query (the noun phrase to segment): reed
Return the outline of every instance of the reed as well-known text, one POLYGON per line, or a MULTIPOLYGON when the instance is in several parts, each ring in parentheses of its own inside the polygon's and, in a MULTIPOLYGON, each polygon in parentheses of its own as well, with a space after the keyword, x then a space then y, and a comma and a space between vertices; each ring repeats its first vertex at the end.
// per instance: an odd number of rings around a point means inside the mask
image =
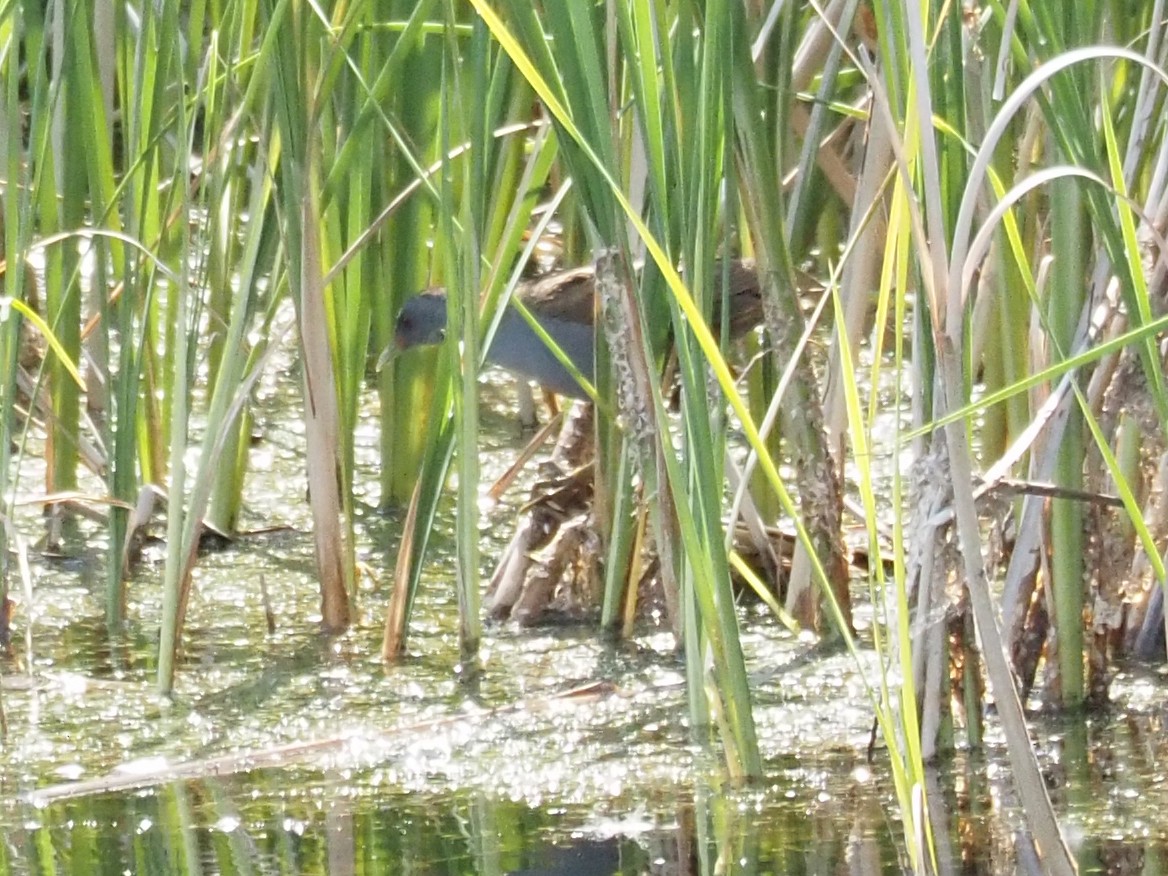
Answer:
POLYGON ((1168 400, 1157 336, 1166 327, 1161 230, 1165 225, 1164 32, 1161 4, 988 4, 979 13, 937 3, 701 4, 398 0, 319 7, 296 0, 238 0, 189 6, 76 1, 0 9, 0 152, 6 265, 0 319, 0 585, 8 587, 14 493, 30 448, 44 446, 46 495, 82 488, 109 506, 105 609, 112 633, 125 624, 125 561, 139 493, 154 484, 166 495, 168 551, 157 683, 171 690, 203 523, 234 529, 246 491, 249 391, 281 344, 294 344, 303 376, 308 478, 324 629, 339 633, 358 615, 353 440, 361 395, 372 382, 383 410, 381 505, 409 505, 381 651, 388 660, 401 653, 431 527, 452 465, 458 467, 458 573, 463 664, 473 666, 480 634, 476 374, 540 234, 536 206, 550 203, 567 262, 597 262, 604 330, 597 332, 596 525, 604 559, 603 626, 628 628, 641 547, 651 540, 660 558, 669 622, 686 651, 690 717, 700 739, 717 739, 733 776, 762 772, 729 569, 736 563, 727 512, 750 505, 756 525, 787 515, 800 536, 782 606, 796 624, 853 647, 852 595, 872 601, 883 672, 869 680, 914 869, 929 870, 926 763, 961 741, 979 743, 986 688, 1006 729, 1016 778, 1053 868, 1070 868, 1036 770, 1021 707, 1030 696, 1069 710, 1105 702, 1112 665, 1163 620, 1145 612, 1145 594, 1164 584, 1161 458, 1168 400), (765 362, 739 383, 726 362, 725 254, 755 257, 765 300, 765 328, 752 341, 765 362), (450 334, 440 350, 370 367, 392 339, 394 316, 407 295, 437 282, 450 288, 450 334), (844 562, 845 497, 856 499, 870 563, 862 575, 844 562), (674 354, 681 406, 670 411, 659 379, 674 354), (1009 550, 986 537, 1010 517, 1016 534, 1009 550), (728 464, 737 428, 748 445, 741 473, 728 464), (817 301, 806 300, 805 271, 827 281, 817 301))

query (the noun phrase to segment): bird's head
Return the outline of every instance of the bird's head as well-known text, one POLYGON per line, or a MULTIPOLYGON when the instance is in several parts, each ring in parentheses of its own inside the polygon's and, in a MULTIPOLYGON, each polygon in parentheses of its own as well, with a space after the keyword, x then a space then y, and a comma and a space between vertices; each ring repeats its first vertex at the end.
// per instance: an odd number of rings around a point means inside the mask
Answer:
POLYGON ((395 354, 415 346, 435 344, 441 342, 445 336, 446 316, 446 296, 442 290, 434 290, 419 294, 407 300, 397 318, 395 325, 394 342, 387 347, 378 358, 376 369, 379 373, 395 354))
POLYGON ((445 293, 440 291, 431 291, 422 293, 407 300, 398 317, 395 326, 395 347, 400 351, 416 346, 435 344, 443 341, 447 320, 447 302, 445 293))

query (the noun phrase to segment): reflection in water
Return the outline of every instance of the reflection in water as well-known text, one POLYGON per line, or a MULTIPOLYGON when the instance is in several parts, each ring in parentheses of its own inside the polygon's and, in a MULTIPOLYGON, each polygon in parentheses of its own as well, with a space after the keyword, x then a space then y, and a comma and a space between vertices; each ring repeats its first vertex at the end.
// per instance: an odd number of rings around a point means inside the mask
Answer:
MULTIPOLYGON (((762 810, 744 804, 744 797, 704 791, 687 800, 675 798, 672 821, 661 808, 655 824, 638 817, 597 819, 592 803, 541 809, 475 794, 359 794, 352 784, 333 784, 343 776, 263 771, 251 775, 173 784, 140 794, 95 796, 53 804, 41 811, 23 807, 18 825, 5 832, 3 872, 221 874, 280 873, 378 876, 392 873, 444 874, 652 874, 658 876, 723 873, 846 874, 903 873, 908 862, 899 858, 893 811, 870 800, 848 825, 843 816, 762 810), (631 833, 605 834, 623 823, 631 833)), ((933 823, 944 841, 938 847, 937 872, 942 874, 1031 872, 1033 849, 999 817, 969 818, 969 811, 933 823)), ((1164 837, 1138 842, 1079 836, 1076 851, 1083 873, 1163 874, 1168 857, 1164 837)))
POLYGON ((522 869, 509 871, 510 876, 610 876, 614 873, 622 872, 620 843, 615 839, 600 841, 581 839, 568 844, 536 848, 528 852, 528 865, 522 869))

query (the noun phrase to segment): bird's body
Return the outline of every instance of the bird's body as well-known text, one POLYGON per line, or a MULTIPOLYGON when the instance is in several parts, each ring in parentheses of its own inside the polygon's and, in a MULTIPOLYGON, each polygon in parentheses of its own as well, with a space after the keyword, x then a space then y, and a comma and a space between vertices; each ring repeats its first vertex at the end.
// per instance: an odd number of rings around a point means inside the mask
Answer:
MULTIPOLYGON (((555 282, 544 279, 521 286, 516 293, 547 334, 554 340, 584 378, 592 382, 594 375, 593 289, 591 268, 586 270, 587 276, 575 277, 586 269, 549 275, 555 282)), ((586 393, 572 374, 542 340, 519 311, 509 307, 502 317, 486 357, 489 362, 537 381, 552 391, 569 397, 586 398, 586 393)), ((447 319, 447 301, 445 291, 437 288, 408 299, 395 325, 395 345, 399 350, 440 342, 444 335, 447 319)))
MULTIPOLYGON (((592 383, 594 376, 595 273, 591 265, 548 275, 521 285, 514 293, 545 331, 556 343, 584 378, 592 383)), ((571 372, 552 352, 517 310, 509 307, 502 317, 486 357, 488 361, 537 381, 550 390, 569 397, 585 398, 586 394, 571 372)), ((400 351, 418 345, 438 343, 444 335, 447 316, 445 291, 440 289, 426 292, 409 299, 404 306, 395 326, 395 345, 400 351)), ((730 289, 731 337, 740 336, 761 321, 761 302, 757 276, 752 262, 737 260, 730 263, 730 289)))

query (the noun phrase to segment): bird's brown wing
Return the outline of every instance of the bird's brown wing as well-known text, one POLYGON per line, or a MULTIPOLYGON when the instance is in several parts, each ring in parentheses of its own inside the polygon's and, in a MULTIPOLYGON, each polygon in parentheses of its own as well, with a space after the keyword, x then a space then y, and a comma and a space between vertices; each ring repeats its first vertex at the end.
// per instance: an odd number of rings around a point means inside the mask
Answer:
MULTIPOLYGON (((594 324, 595 302, 595 270, 591 264, 573 269, 554 272, 524 284, 515 293, 535 314, 547 317, 555 317, 571 322, 590 325, 594 324)), ((764 321, 760 285, 753 259, 735 259, 730 262, 729 285, 731 319, 730 330, 732 339, 740 337, 764 321)), ((720 281, 722 268, 719 264, 715 269, 715 279, 720 281)), ((716 308, 714 330, 718 329, 720 308, 716 308)))
POLYGON ((516 293, 527 307, 536 315, 556 318, 569 322, 585 325, 594 325, 595 272, 593 266, 589 265, 569 270, 554 272, 523 285, 516 293))
MULTIPOLYGON (((735 339, 742 336, 763 322, 763 312, 761 290, 754 259, 735 259, 730 262, 729 280, 730 337, 735 339)), ((715 331, 720 321, 721 306, 716 306, 715 311, 715 331)), ((715 280, 721 280, 721 265, 715 268, 715 280)))
MULTIPOLYGON (((730 331, 731 338, 739 338, 757 326, 764 324, 761 284, 754 259, 737 259, 731 261, 729 277, 729 305, 731 314, 730 331)), ((795 272, 795 288, 792 292, 799 297, 800 305, 807 309, 811 306, 803 303, 804 296, 819 295, 825 290, 823 284, 808 272, 797 268, 795 272)), ((720 307, 715 309, 714 332, 718 331, 720 307)), ((720 280, 721 263, 715 267, 715 277, 720 280)))

